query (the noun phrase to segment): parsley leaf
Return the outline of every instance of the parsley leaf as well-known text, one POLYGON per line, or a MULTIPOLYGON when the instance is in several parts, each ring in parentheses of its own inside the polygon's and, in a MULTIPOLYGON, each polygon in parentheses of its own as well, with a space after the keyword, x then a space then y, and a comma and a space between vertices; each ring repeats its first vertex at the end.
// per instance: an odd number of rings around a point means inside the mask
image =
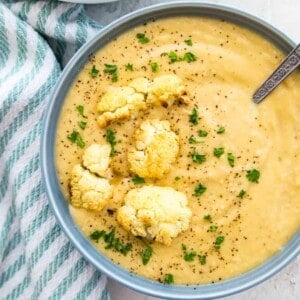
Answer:
POLYGON ((84 106, 80 105, 79 104, 76 108, 76 109, 80 115, 84 118, 86 118, 88 117, 84 115, 84 106))
POLYGON ((198 136, 201 137, 206 137, 208 134, 208 132, 204 130, 199 130, 198 132, 198 136))
POLYGON ((98 75, 99 71, 98 68, 97 70, 94 64, 90 72, 91 77, 94 78, 98 75))
POLYGON ((143 33, 137 33, 136 36, 137 40, 138 38, 139 43, 144 44, 148 43, 150 41, 148 37, 145 37, 147 36, 143 33))
POLYGON ((79 121, 78 124, 80 128, 84 130, 86 128, 87 122, 81 121, 79 121))
POLYGON ((205 265, 206 263, 206 255, 198 255, 199 261, 201 265, 205 265))
POLYGON ((174 178, 176 182, 177 181, 181 179, 179 178, 181 177, 177 176, 174 178))
POLYGON ((133 71, 133 64, 127 63, 125 66, 126 70, 131 71, 133 71))
POLYGON ((194 194, 192 195, 199 197, 197 196, 201 196, 207 189, 207 187, 200 183, 199 183, 194 190, 194 194))
POLYGON ((185 261, 190 262, 194 261, 194 260, 197 255, 196 251, 187 251, 187 249, 186 245, 182 244, 182 249, 184 253, 183 257, 185 261))
POLYGON ((174 63, 180 61, 180 59, 175 51, 170 51, 168 55, 170 63, 174 63))
POLYGON ((117 153, 115 149, 116 144, 117 144, 115 136, 115 132, 112 129, 108 128, 106 132, 106 140, 111 146, 111 151, 110 156, 112 157, 116 155, 117 153))
POLYGON ((212 220, 212 219, 211 215, 206 215, 202 218, 205 220, 211 222, 212 220))
POLYGON ((214 149, 213 153, 215 157, 220 158, 224 153, 224 148, 222 147, 218 148, 214 148, 214 149))
POLYGON ((118 67, 115 65, 109 64, 105 64, 104 73, 106 73, 112 75, 112 82, 114 82, 118 81, 118 67))
POLYGON ((218 236, 215 241, 214 244, 214 248, 217 250, 219 250, 221 246, 222 243, 224 242, 225 238, 224 236, 218 236))
POLYGON ((188 39, 183 41, 187 44, 185 45, 192 46, 193 44, 193 43, 191 39, 188 39))
POLYGON ((225 127, 223 126, 219 126, 219 128, 217 130, 217 134, 223 134, 225 131, 225 127))
POLYGON ((138 176, 138 175, 134 175, 136 176, 132 177, 132 180, 134 184, 141 184, 145 183, 145 179, 141 177, 138 176))
POLYGON ((186 52, 184 55, 183 60, 189 63, 192 62, 196 61, 197 60, 197 56, 194 54, 190 52, 186 52))
POLYGON ((258 183, 260 176, 260 171, 256 169, 251 169, 253 170, 247 170, 246 178, 251 182, 253 182, 258 183))
POLYGON ((243 190, 240 190, 239 194, 236 196, 238 197, 242 199, 243 199, 244 195, 245 197, 246 191, 242 189, 243 190))
POLYGON ((206 160, 206 155, 204 154, 200 154, 194 149, 196 148, 193 148, 193 152, 191 153, 191 157, 193 161, 194 162, 200 164, 204 163, 206 160))
POLYGON ((216 232, 218 228, 219 227, 215 225, 211 225, 209 228, 209 231, 212 232, 216 232))
POLYGON ((174 276, 172 274, 168 273, 166 275, 165 273, 164 282, 166 284, 170 284, 174 283, 174 276))
POLYGON ((81 148, 84 148, 85 147, 85 143, 82 138, 79 132, 75 130, 73 130, 73 132, 71 134, 67 135, 67 138, 73 143, 77 143, 75 144, 81 148))
POLYGON ((141 252, 142 261, 143 265, 146 265, 149 261, 153 253, 153 251, 152 247, 148 246, 147 247, 147 248, 141 252))
POLYGON ((90 238, 98 243, 98 240, 104 236, 105 232, 104 230, 101 231, 98 230, 94 231, 94 232, 90 234, 90 238))
POLYGON ((188 140, 189 144, 196 144, 201 143, 204 141, 198 140, 192 135, 191 135, 188 140))
POLYGON ((159 67, 157 62, 150 62, 150 64, 152 72, 156 73, 157 72, 159 71, 159 67))
POLYGON ((199 124, 198 123, 198 120, 199 114, 197 109, 195 108, 193 108, 192 112, 189 116, 189 122, 195 125, 199 124))
POLYGON ((227 153, 227 160, 230 166, 233 167, 234 167, 235 158, 232 153, 227 153))

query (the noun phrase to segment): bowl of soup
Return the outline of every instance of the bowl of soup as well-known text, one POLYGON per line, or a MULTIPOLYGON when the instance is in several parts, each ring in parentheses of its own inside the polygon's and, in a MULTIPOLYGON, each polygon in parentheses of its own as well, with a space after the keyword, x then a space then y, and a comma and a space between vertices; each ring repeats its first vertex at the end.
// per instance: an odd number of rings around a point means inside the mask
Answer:
POLYGON ((113 279, 139 292, 162 298, 175 299, 210 299, 233 294, 254 286, 276 273, 299 254, 300 201, 300 121, 300 72, 296 71, 259 105, 252 102, 252 94, 295 45, 284 34, 255 17, 228 7, 192 2, 177 2, 148 7, 126 15, 103 29, 77 52, 63 71, 46 112, 41 147, 41 159, 44 182, 49 201, 58 222, 73 244, 90 263, 113 279))

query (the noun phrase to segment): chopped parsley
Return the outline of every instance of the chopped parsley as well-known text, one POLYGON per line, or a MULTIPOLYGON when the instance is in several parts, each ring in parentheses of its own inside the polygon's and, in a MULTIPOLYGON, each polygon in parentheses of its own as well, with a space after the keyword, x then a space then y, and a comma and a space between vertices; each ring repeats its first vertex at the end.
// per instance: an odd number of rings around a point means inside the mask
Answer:
POLYGON ((110 74, 112 76, 111 79, 112 77, 112 82, 114 82, 118 81, 118 67, 115 65, 109 64, 105 64, 104 73, 110 74))
POLYGON ((144 33, 137 33, 136 36, 137 40, 138 38, 139 43, 144 44, 148 43, 150 40, 144 33))
POLYGON ((219 227, 215 225, 211 225, 209 228, 209 231, 212 232, 216 232, 218 228, 219 227))
POLYGON ((242 199, 244 199, 242 198, 246 195, 246 191, 242 189, 243 190, 240 190, 239 194, 236 196, 238 197, 242 199))
POLYGON ((208 134, 208 132, 204 130, 198 130, 198 136, 201 137, 206 137, 208 134))
POLYGON ((196 61, 197 60, 197 56, 194 54, 190 52, 186 52, 184 55, 183 60, 189 63, 192 62, 196 61))
POLYGON ((195 108, 193 108, 192 112, 189 116, 189 122, 195 125, 199 124, 198 123, 199 114, 197 109, 195 108))
POLYGON ((87 122, 81 121, 79 121, 78 124, 79 127, 84 130, 86 128, 87 122))
POLYGON ((188 39, 183 41, 187 44, 185 45, 192 46, 193 44, 193 43, 191 39, 188 39))
POLYGON ((147 247, 147 248, 140 253, 141 255, 143 265, 146 265, 149 261, 153 253, 153 251, 152 247, 148 246, 147 247))
POLYGON ((113 248, 117 251, 123 254, 123 255, 127 255, 127 254, 132 248, 132 244, 128 243, 127 244, 123 244, 120 240, 120 239, 115 237, 115 228, 114 228, 109 232, 107 232, 103 230, 101 231, 94 231, 94 232, 90 234, 90 238, 95 241, 98 242, 102 237, 106 244, 105 249, 109 249, 113 248))
POLYGON ((170 51, 168 55, 168 56, 170 63, 174 63, 180 61, 180 60, 176 52, 172 51, 170 51))
POLYGON ((177 176, 174 178, 176 182, 177 181, 181 179, 179 178, 181 177, 177 176))
POLYGON ((204 154, 199 154, 194 147, 193 150, 191 153, 191 157, 193 161, 194 162, 198 164, 201 164, 205 162, 206 160, 206 155, 204 154))
POLYGON ((197 196, 201 196, 207 189, 207 187, 200 183, 199 183, 194 190, 194 194, 192 195, 199 197, 197 196))
POLYGON ((86 118, 88 117, 84 115, 84 106, 80 105, 79 104, 76 108, 76 109, 80 115, 84 118, 86 118))
POLYGON ((212 220, 212 219, 211 215, 207 214, 209 215, 206 215, 202 218, 205 220, 211 222, 212 220))
POLYGON ((187 251, 187 249, 186 245, 183 244, 182 247, 182 249, 184 253, 183 257, 185 261, 190 262, 194 261, 194 260, 197 255, 196 251, 187 251))
POLYGON ((247 170, 246 178, 251 182, 253 182, 258 183, 260 176, 260 171, 256 169, 251 169, 253 170, 247 170))
POLYGON ((84 148, 85 147, 85 143, 82 138, 79 132, 75 130, 73 130, 73 132, 71 134, 67 135, 67 138, 73 143, 77 143, 75 144, 81 148, 84 148))
POLYGON ((115 132, 112 129, 108 128, 106 132, 106 140, 111 146, 111 151, 110 156, 112 157, 116 155, 117 153, 115 149, 116 144, 117 144, 115 136, 115 132))
POLYGON ((94 78, 98 75, 99 71, 98 68, 97 70, 94 64, 90 72, 91 77, 94 78))
POLYGON ((150 62, 150 64, 152 72, 156 73, 157 72, 159 71, 159 67, 157 62, 150 62))
POLYGON ((233 167, 234 167, 235 158, 232 153, 227 153, 227 160, 230 166, 233 167))
POLYGON ((221 246, 222 243, 224 242, 225 238, 224 236, 218 236, 215 241, 214 244, 214 248, 217 250, 219 250, 221 246))
POLYGON ((131 71, 133 71, 133 64, 127 63, 125 66, 126 70, 131 71))
POLYGON ((214 149, 213 153, 215 157, 220 158, 224 153, 224 148, 222 147, 218 148, 214 148, 214 149))
POLYGON ((197 139, 192 135, 191 135, 188 140, 189 144, 196 144, 204 142, 202 141, 197 139))
POLYGON ((219 126, 217 130, 217 134, 223 134, 225 131, 225 127, 223 126, 219 126))
POLYGON ((201 265, 205 265, 206 263, 206 255, 198 255, 199 261, 201 265))
POLYGON ((137 175, 136 175, 132 177, 132 180, 134 184, 141 184, 145 183, 145 179, 137 175))
POLYGON ((174 283, 174 276, 172 274, 168 273, 166 275, 165 273, 164 282, 166 284, 170 284, 174 283))

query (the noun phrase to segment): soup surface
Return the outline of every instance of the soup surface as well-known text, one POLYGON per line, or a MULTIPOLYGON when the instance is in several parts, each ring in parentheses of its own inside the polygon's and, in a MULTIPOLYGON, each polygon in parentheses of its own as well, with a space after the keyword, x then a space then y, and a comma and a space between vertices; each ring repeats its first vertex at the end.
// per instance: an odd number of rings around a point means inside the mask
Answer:
POLYGON ((70 206, 71 213, 77 225, 89 239, 92 232, 115 228, 115 235, 123 243, 133 245, 127 256, 113 249, 105 249, 107 245, 103 239, 91 240, 99 250, 126 269, 155 280, 168 282, 168 275, 175 284, 189 284, 215 282, 241 274, 263 262, 280 250, 300 228, 300 72, 296 71, 263 102, 257 105, 252 102, 252 95, 256 89, 283 59, 283 54, 270 42, 254 32, 235 24, 221 20, 196 17, 175 17, 153 21, 123 33, 90 58, 70 89, 61 114, 56 139, 57 170, 62 189, 67 199, 70 199, 69 184, 73 166, 81 162, 84 148, 93 143, 106 144, 107 128, 114 132, 116 140, 116 155, 112 157, 111 167, 112 171, 113 196, 106 207, 100 212, 70 206), (189 228, 177 236, 169 246, 156 242, 145 242, 129 233, 118 224, 116 216, 118 210, 123 204, 124 196, 129 190, 146 185, 167 186, 186 194, 192 214, 189 228), (134 117, 117 121, 102 129, 98 124, 97 103, 110 86, 127 86, 134 78, 145 77, 151 80, 163 74, 174 74, 180 77, 187 90, 189 104, 175 104, 169 107, 155 106, 136 113, 134 117), (167 120, 179 138, 179 153, 169 172, 160 179, 147 179, 137 183, 128 167, 127 154, 133 143, 133 134, 142 122, 151 119, 167 120), (82 148, 68 138, 75 129, 86 145, 82 148), (153 251, 148 263, 143 264, 141 253, 149 246, 153 251), (117 66, 117 71, 107 71, 107 65, 117 66))

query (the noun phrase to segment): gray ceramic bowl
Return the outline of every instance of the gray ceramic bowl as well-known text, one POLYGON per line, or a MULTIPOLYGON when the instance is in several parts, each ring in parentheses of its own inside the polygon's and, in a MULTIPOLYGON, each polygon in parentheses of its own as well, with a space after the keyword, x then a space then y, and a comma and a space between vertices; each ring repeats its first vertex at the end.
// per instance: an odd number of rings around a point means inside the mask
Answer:
POLYGON ((132 274, 113 263, 94 248, 91 244, 75 225, 70 215, 67 202, 62 195, 56 175, 54 149, 57 123, 64 100, 68 89, 87 60, 89 56, 115 37, 125 31, 150 19, 155 18, 178 15, 197 15, 221 18, 240 24, 260 33, 287 53, 293 48, 294 44, 290 39, 276 29, 255 17, 228 7, 192 2, 179 2, 157 5, 136 11, 117 20, 105 28, 79 50, 66 67, 63 72, 51 98, 50 104, 46 111, 41 147, 41 155, 42 171, 45 186, 49 201, 58 222, 75 247, 81 252, 84 257, 105 274, 128 287, 143 293, 162 298, 175 299, 205 299, 221 297, 239 292, 258 284, 276 273, 300 253, 300 233, 298 232, 280 252, 258 267, 246 273, 234 278, 213 284, 189 286, 173 285, 164 285, 132 274))

